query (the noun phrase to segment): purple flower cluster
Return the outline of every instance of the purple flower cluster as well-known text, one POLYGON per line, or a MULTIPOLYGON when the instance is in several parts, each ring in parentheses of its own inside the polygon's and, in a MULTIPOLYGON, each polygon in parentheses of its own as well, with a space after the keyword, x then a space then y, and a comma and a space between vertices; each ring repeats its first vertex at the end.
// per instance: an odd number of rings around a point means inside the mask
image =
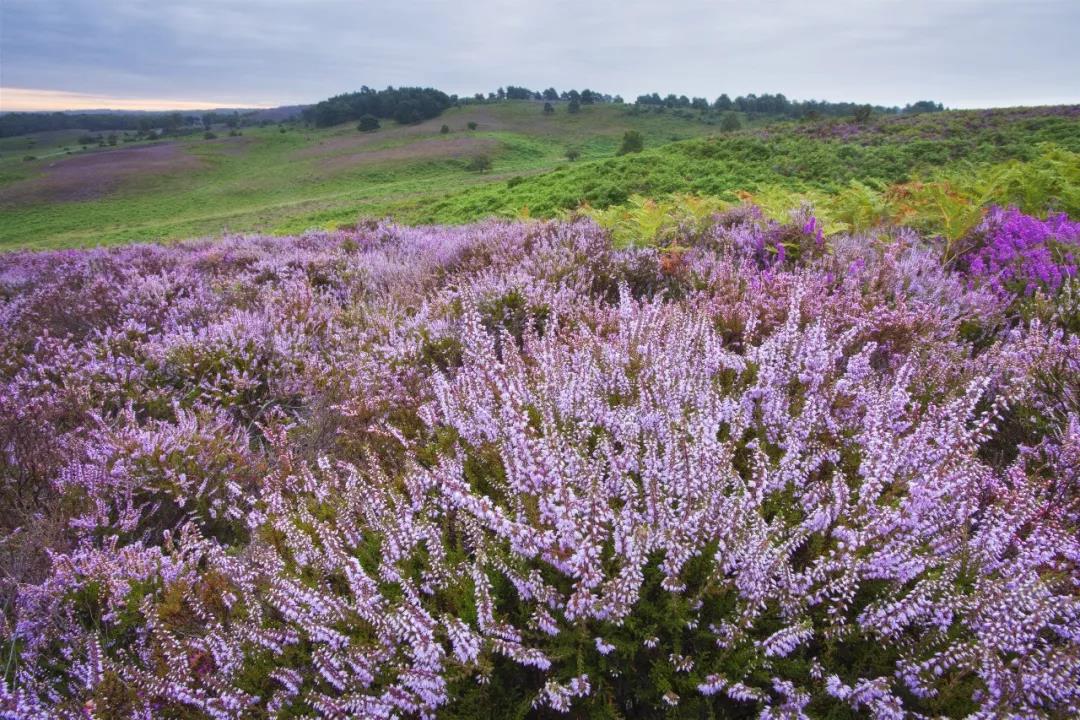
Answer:
POLYGON ((977 246, 960 259, 971 275, 1000 293, 1016 293, 1029 296, 1039 289, 1053 293, 1058 291, 1065 280, 1076 276, 1080 267, 1080 222, 1073 222, 1063 213, 1051 214, 1044 220, 1024 214, 1015 209, 992 208, 973 235, 977 246))
POLYGON ((776 226, 751 211, 663 249, 620 250, 590 221, 413 229, 380 224, 345 232, 0 257, 0 493, 10 509, 0 521, 0 563, 5 569, 0 640, 9 668, 0 689, 0 718, 173 717, 463 717, 463 703, 513 699, 521 712, 574 712, 587 706, 644 718, 669 714, 800 718, 836 712, 877 717, 1068 717, 1080 711, 1080 342, 1048 324, 1005 322, 1010 300, 942 267, 938 254, 916 235, 824 238, 810 215, 776 226))

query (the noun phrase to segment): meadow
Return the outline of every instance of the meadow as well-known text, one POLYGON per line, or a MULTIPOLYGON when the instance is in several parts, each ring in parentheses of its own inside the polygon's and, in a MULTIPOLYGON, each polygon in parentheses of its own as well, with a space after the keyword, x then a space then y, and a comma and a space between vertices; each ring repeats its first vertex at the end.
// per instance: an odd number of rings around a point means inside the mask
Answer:
POLYGON ((289 232, 353 222, 359 217, 395 214, 404 206, 444 195, 449 188, 504 182, 511 177, 543 172, 566 162, 566 149, 575 148, 583 161, 613 155, 625 130, 637 129, 651 146, 704 134, 714 127, 669 115, 628 116, 615 106, 589 105, 573 116, 562 107, 554 117, 544 116, 540 105, 530 102, 507 102, 499 104, 453 108, 434 120, 404 127, 388 121, 377 133, 358 133, 355 122, 322 130, 294 125, 242 129, 243 136, 205 140, 200 136, 82 151, 73 143, 77 133, 48 133, 30 146, 28 136, 0 139, 0 247, 64 247, 182 238, 244 231, 289 232), (491 156, 493 171, 481 174, 465 168, 476 155, 491 156), (74 168, 65 184, 65 165, 86 163, 96 156, 103 156, 92 168, 74 168), (172 161, 155 163, 154 154, 164 153, 166 145, 172 161), (117 152, 129 155, 131 163, 115 162, 117 152), (444 123, 452 131, 444 136, 439 130, 444 123), (23 159, 29 153, 39 157, 31 162, 23 159))
POLYGON ((67 155, 71 134, 41 135, 28 162, 24 138, 0 140, 0 332, 0 714, 2 720, 451 718, 737 719, 1078 718, 1080 706, 1080 107, 1026 108, 800 122, 755 122, 726 133, 700 116, 598 105, 550 118, 525 101, 451 109, 433 121, 360 134, 354 126, 243 129, 243 135, 137 143, 67 155), (643 151, 616 154, 628 129, 643 134, 643 151), (480 152, 494 161, 488 173, 466 169, 480 152))
MULTIPOLYGON (((1080 206, 1076 155, 1080 150, 1080 106, 882 116, 862 123, 849 119, 775 122, 765 117, 750 120, 742 131, 722 132, 716 115, 605 104, 583 106, 579 114, 568 114, 564 104, 548 116, 535 101, 508 101, 456 108, 421 124, 401 126, 389 121, 376 133, 358 133, 354 123, 321 129, 292 126, 244 129, 242 137, 193 138, 63 154, 71 134, 51 133, 31 150, 42 157, 26 162, 26 137, 0 140, 0 246, 48 248, 223 235, 232 232, 298 233, 311 228, 333 229, 366 218, 408 223, 468 223, 490 216, 555 218, 586 205, 597 210, 628 203, 636 194, 648 198, 692 194, 736 202, 751 193, 759 204, 785 211, 805 201, 846 206, 830 213, 862 218, 847 225, 854 231, 882 218, 888 196, 906 195, 924 208, 940 205, 937 222, 955 235, 969 229, 986 203, 1017 204, 1034 212, 1048 206, 1075 214, 1080 206), (645 152, 616 156, 621 137, 629 129, 643 134, 645 152), (468 166, 477 155, 492 159, 492 170, 478 173, 468 166), (568 148, 580 154, 574 162, 566 159, 568 148)), ((924 216, 919 229, 939 230, 924 216)))

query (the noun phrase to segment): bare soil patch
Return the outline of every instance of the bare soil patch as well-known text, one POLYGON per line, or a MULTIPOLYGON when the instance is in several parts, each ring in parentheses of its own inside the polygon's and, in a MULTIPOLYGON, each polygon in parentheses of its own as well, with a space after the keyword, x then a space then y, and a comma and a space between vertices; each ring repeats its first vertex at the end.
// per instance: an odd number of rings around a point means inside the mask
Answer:
POLYGON ((39 202, 62 202, 91 200, 110 194, 124 185, 134 184, 140 178, 202 167, 202 161, 186 153, 181 145, 176 143, 164 143, 96 152, 68 157, 48 163, 40 176, 22 180, 0 188, 0 204, 19 204, 39 202))

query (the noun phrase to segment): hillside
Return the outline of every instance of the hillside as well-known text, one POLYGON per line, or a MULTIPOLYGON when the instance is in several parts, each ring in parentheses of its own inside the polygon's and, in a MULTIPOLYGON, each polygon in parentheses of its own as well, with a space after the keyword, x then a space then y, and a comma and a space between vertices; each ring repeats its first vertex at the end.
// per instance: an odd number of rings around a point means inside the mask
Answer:
POLYGON ((404 127, 387 120, 377 133, 359 133, 354 122, 321 130, 297 125, 243 129, 243 136, 205 140, 201 136, 149 143, 121 143, 118 148, 79 150, 76 130, 0 139, 0 247, 55 247, 176 238, 240 231, 279 231, 355 221, 359 213, 380 214, 397 207, 443 196, 447 189, 501 183, 514 176, 544 173, 565 162, 567 148, 576 148, 584 161, 612 156, 625 130, 638 130, 649 147, 715 132, 715 126, 669 114, 632 115, 613 105, 584 106, 579 114, 569 115, 563 102, 551 116, 542 113, 542 103, 509 101, 494 104, 452 108, 436 119, 404 127), (490 155, 494 169, 482 174, 465 169, 475 155, 490 155), (451 132, 439 132, 444 123, 451 132))
MULTIPOLYGON (((1080 106, 983 111, 957 111, 907 117, 891 117, 867 124, 831 121, 808 124, 786 123, 719 136, 699 138, 647 149, 643 153, 566 166, 540 176, 527 178, 512 187, 495 184, 460 189, 434 202, 403 203, 396 215, 413 222, 466 222, 490 215, 513 216, 527 209, 531 216, 548 217, 583 204, 602 207, 623 203, 633 194, 653 197, 673 193, 690 193, 736 200, 740 193, 780 188, 792 192, 838 193, 857 181, 885 186, 938 176, 947 169, 969 172, 988 165, 1035 160, 1051 146, 1080 153, 1080 106)), ((1060 208, 1080 212, 1080 204, 1060 208)))
MULTIPOLYGON (((119 144, 114 148, 77 149, 78 131, 60 131, 0 140, 0 247, 65 247, 245 232, 285 233, 354 224, 361 217, 390 217, 406 223, 464 223, 492 216, 552 217, 584 205, 599 208, 625 203, 636 195, 653 197, 685 192, 734 201, 746 194, 787 195, 789 205, 809 199, 817 205, 830 204, 839 193, 897 194, 889 189, 916 180, 901 192, 926 193, 926 183, 948 178, 948 184, 932 186, 953 201, 959 188, 969 210, 994 202, 1018 204, 1035 213, 1050 208, 1080 212, 1080 179, 1072 156, 1054 156, 1053 170, 1027 165, 1053 151, 1080 153, 1080 106, 964 111, 879 117, 865 123, 837 119, 752 125, 736 132, 721 132, 716 115, 679 110, 660 112, 615 105, 583 106, 579 114, 569 114, 563 102, 551 116, 530 100, 452 108, 437 118, 411 126, 384 121, 381 130, 362 134, 350 123, 320 130, 294 124, 244 129, 242 135, 119 144), (621 136, 632 129, 644 136, 645 152, 616 157, 621 136), (493 160, 490 172, 471 171, 468 164, 479 155, 493 160), (986 179, 1005 166, 1022 179, 986 179), (580 153, 575 163, 566 159, 568 148, 580 153)), ((880 217, 880 209, 860 207, 842 212, 880 217)), ((961 229, 969 228, 978 215, 966 212, 961 229)), ((859 203, 881 204, 880 198, 861 197, 859 203)))

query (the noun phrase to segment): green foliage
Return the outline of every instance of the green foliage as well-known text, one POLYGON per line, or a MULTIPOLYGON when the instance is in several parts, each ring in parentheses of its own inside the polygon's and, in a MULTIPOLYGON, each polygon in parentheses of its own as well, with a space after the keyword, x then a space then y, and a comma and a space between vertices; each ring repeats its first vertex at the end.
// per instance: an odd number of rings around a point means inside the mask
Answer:
POLYGON ((378 118, 370 114, 365 114, 360 119, 357 129, 362 132, 370 132, 379 129, 380 125, 378 118))
POLYGON ((636 246, 653 243, 665 244, 665 239, 673 235, 680 229, 691 225, 702 226, 714 215, 727 209, 729 204, 717 198, 677 195, 661 200, 654 200, 640 196, 633 196, 624 204, 605 209, 583 208, 579 211, 590 217, 603 227, 611 231, 616 245, 621 247, 636 246))
POLYGON ((413 221, 462 222, 488 215, 512 216, 525 205, 535 217, 547 217, 585 205, 601 208, 621 204, 634 194, 657 199, 671 194, 714 196, 729 203, 749 197, 782 213, 809 200, 835 230, 858 230, 885 224, 903 223, 958 239, 980 220, 983 208, 989 203, 1014 204, 1030 214, 1053 209, 1080 215, 1080 132, 1065 139, 1058 117, 1024 142, 1022 128, 1012 128, 1012 142, 955 141, 948 131, 941 140, 924 140, 926 122, 950 121, 950 115, 937 113, 915 118, 920 136, 895 142, 877 141, 868 144, 808 138, 793 125, 788 133, 772 132, 766 137, 744 134, 684 141, 613 159, 585 163, 536 177, 514 189, 470 188, 418 210, 413 221), (1038 143, 1044 137, 1064 137, 1061 144, 1038 143))
POLYGON ((644 148, 644 140, 641 134, 635 130, 629 130, 624 133, 621 144, 616 155, 625 155, 631 153, 640 153, 644 148))
POLYGON ((472 131, 476 130, 478 126, 478 124, 474 121, 469 121, 467 124, 467 128, 472 131))
MULTIPOLYGON (((658 113, 648 106, 593 104, 586 113, 543 116, 534 101, 510 100, 485 106, 485 127, 462 159, 426 134, 384 124, 376 138, 358 138, 354 125, 321 130, 283 124, 246 130, 244 144, 201 143, 202 128, 172 140, 177 168, 156 170, 105 190, 80 188, 78 202, 41 194, 5 205, 0 244, 10 246, 66 246, 199 236, 238 231, 300 232, 313 227, 334 227, 361 217, 393 217, 401 222, 467 222, 490 216, 546 218, 585 204, 597 209, 620 205, 636 194, 658 200, 673 194, 711 196, 732 204, 748 193, 780 212, 809 200, 835 229, 862 228, 902 221, 960 236, 988 201, 1017 205, 1032 213, 1054 208, 1076 214, 1079 206, 1076 155, 1080 150, 1080 118, 1055 109, 937 112, 896 116, 873 115, 864 125, 836 119, 767 125, 732 107, 733 119, 746 122, 743 132, 723 133, 715 105, 709 115, 658 113), (510 174, 525 178, 513 187, 492 174, 465 168, 472 154, 485 154, 510 174), (647 150, 613 158, 627 129, 641 132, 647 150), (581 151, 578 161, 567 164, 567 147, 581 151), (918 185, 948 181, 950 187, 918 185)), ((0 194, 16 192, 48 171, 49 163, 22 162, 29 138, 0 138, 0 194)), ((51 159, 88 132, 78 130, 39 140, 33 155, 51 159)), ((447 109, 445 124, 467 126, 473 107, 447 109)), ((135 151, 158 136, 155 128, 126 146, 135 151)))
POLYGON ((449 125, 443 124, 440 129, 440 133, 443 134, 448 134, 450 131, 449 125))
POLYGON ((730 132, 738 130, 741 128, 741 123, 737 115, 733 112, 726 112, 721 123, 721 129, 726 132, 730 132))
POLYGON ((379 91, 364 86, 359 92, 343 94, 330 98, 304 110, 303 118, 318 127, 326 127, 361 118, 365 115, 373 115, 380 118, 391 118, 404 125, 436 117, 453 104, 448 95, 432 88, 409 87, 391 88, 379 91))
POLYGON ((472 172, 484 173, 490 171, 493 165, 491 158, 486 155, 474 155, 466 164, 466 169, 472 172))

